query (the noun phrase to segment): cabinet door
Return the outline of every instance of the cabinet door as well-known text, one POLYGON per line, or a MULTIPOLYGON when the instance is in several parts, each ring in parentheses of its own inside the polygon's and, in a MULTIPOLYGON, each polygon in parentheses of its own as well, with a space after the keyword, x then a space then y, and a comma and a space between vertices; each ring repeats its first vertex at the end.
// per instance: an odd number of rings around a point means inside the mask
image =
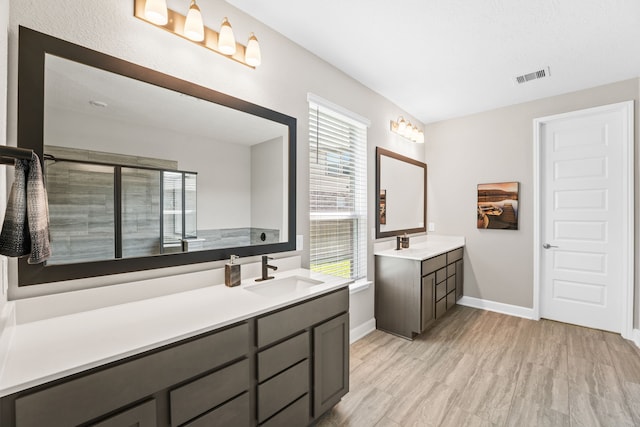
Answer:
POLYGON ((428 325, 434 320, 434 299, 435 277, 435 273, 422 277, 421 296, 421 332, 425 330, 428 325))
POLYGON ((456 282, 455 287, 456 285, 456 299, 460 299, 463 295, 463 261, 462 259, 456 262, 456 275, 455 273, 456 282))
POLYGON ((313 359, 314 370, 313 387, 313 417, 318 417, 340 401, 341 397, 347 393, 349 388, 349 315, 346 313, 314 328, 313 333, 314 346, 313 359))

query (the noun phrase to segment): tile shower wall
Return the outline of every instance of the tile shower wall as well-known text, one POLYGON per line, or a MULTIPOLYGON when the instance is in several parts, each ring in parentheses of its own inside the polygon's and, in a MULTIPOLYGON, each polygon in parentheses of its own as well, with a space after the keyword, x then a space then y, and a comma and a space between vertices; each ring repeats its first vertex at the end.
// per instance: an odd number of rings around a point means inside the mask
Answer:
MULTIPOLYGON (((63 264, 73 262, 84 262, 115 258, 114 187, 114 167, 49 160, 44 163, 49 202, 52 256, 48 264, 63 264)), ((45 152, 61 159, 116 163, 133 167, 122 167, 122 201, 123 257, 132 257, 160 253, 160 172, 135 168, 135 166, 148 166, 169 169, 178 169, 175 161, 129 156, 52 146, 47 146, 45 152)))
MULTIPOLYGON (((48 264, 52 265, 110 259, 115 259, 114 184, 114 167, 48 160, 45 169, 50 211, 52 256, 48 264)), ((126 258, 160 254, 160 172, 132 167, 122 167, 122 256, 126 258)), ((217 249, 226 247, 276 243, 280 242, 280 230, 254 227, 197 230, 197 241, 189 244, 188 251, 217 249)), ((107 162, 133 166, 147 166, 177 169, 177 162, 60 147, 47 146, 46 152, 59 158, 99 162, 107 162)), ((164 250, 180 251, 180 246, 164 250)))

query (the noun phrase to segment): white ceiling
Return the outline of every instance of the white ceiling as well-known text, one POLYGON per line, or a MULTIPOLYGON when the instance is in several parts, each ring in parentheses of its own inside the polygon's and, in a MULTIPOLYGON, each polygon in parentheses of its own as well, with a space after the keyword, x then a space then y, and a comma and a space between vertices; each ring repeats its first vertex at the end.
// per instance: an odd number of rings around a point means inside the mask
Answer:
POLYGON ((437 121, 640 76, 640 0, 321 0, 226 0, 294 41, 395 103, 425 123, 437 121), (551 77, 516 85, 514 77, 549 66, 551 77))

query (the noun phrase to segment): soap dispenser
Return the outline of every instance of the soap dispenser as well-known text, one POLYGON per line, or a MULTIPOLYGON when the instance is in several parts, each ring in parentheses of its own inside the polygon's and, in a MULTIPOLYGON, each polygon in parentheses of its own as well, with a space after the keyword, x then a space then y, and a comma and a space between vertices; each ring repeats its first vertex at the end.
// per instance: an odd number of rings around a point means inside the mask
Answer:
POLYGON ((230 262, 225 265, 225 285, 228 287, 232 287, 237 286, 241 284, 241 264, 234 264, 234 261, 240 257, 235 255, 231 255, 230 262))

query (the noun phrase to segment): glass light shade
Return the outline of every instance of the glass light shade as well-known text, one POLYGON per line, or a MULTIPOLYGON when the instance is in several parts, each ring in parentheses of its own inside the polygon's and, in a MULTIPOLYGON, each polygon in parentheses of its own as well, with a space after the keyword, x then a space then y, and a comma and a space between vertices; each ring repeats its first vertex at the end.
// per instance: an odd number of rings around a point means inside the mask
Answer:
POLYGON ((194 41, 204 41, 204 26, 202 16, 199 8, 194 0, 192 0, 185 22, 184 29, 184 36, 194 41))
POLYGON ((417 127, 414 126, 412 130, 411 136, 411 140, 415 142, 417 142, 418 138, 419 131, 417 127))
POLYGON ((245 52, 245 62, 249 65, 255 67, 261 65, 261 54, 259 45, 257 39, 253 33, 251 33, 250 37, 249 37, 245 52))
POLYGON ((145 3, 144 15, 146 19, 153 23, 157 25, 166 25, 168 21, 168 12, 166 2, 166 0, 147 0, 145 3))
POLYGON ((425 142, 424 137, 424 133, 421 131, 419 131, 417 140, 416 142, 421 144, 425 142))
POLYGON ((222 22, 218 38, 218 48, 223 54, 228 55, 233 55, 236 50, 236 44, 235 39, 232 28, 227 18, 225 17, 222 22))
POLYGON ((409 138, 410 139, 413 127, 414 126, 410 123, 412 122, 408 122, 403 133, 402 134, 405 138, 409 138))
POLYGON ((407 127, 407 122, 401 117, 400 117, 397 123, 398 123, 397 131, 400 135, 404 135, 404 133, 407 127))

